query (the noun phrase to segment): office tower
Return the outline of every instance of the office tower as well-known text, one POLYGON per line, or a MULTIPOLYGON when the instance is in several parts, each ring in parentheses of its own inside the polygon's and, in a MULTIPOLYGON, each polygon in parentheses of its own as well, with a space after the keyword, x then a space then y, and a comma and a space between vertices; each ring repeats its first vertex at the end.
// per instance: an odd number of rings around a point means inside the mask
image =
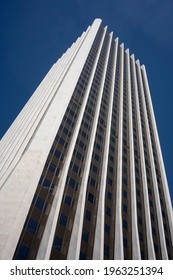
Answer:
POLYGON ((108 33, 107 27, 103 28, 100 19, 96 19, 91 26, 82 35, 53 66, 2 139, 0 144, 1 162, 0 219, 0 253, 1 259, 156 259, 173 259, 173 229, 172 208, 151 99, 145 67, 132 55, 113 37, 113 33, 108 33))

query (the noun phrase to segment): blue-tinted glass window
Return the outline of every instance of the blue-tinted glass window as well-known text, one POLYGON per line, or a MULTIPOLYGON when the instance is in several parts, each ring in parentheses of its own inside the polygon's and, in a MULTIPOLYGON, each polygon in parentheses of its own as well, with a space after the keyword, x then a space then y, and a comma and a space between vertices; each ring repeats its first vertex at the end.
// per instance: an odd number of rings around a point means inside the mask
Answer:
POLYGON ((149 201, 150 207, 153 207, 153 203, 150 199, 149 201))
POLYGON ((107 195, 107 197, 110 201, 112 197, 112 195, 108 190, 107 195))
POLYGON ((40 197, 37 197, 35 204, 36 207, 42 211, 42 210, 44 206, 45 201, 40 197))
POLYGON ((108 257, 109 255, 109 246, 105 244, 104 245, 104 255, 108 257))
POLYGON ((26 225, 26 230, 33 234, 35 234, 37 230, 38 222, 32 218, 29 218, 29 219, 26 225))
POLYGON ((96 182, 95 179, 91 178, 90 180, 90 184, 94 187, 96 186, 96 182))
POLYGON ((68 129, 64 127, 63 131, 67 136, 68 132, 68 129))
POLYGON ((106 207, 106 215, 110 216, 111 212, 111 209, 108 207, 106 207))
POLYGON ((127 159, 124 155, 123 157, 123 161, 126 162, 127 162, 127 159))
POLYGON ((89 234, 89 232, 85 230, 83 230, 82 235, 82 240, 86 242, 88 242, 89 234))
POLYGON ((76 117, 76 115, 73 110, 70 110, 70 114, 72 117, 73 115, 75 119, 76 117))
POLYGON ((127 185, 127 179, 125 178, 123 178, 123 184, 126 185, 127 185))
POLYGON ((124 190, 123 193, 123 195, 126 199, 127 197, 127 191, 124 190))
POLYGON ((158 247, 154 242, 154 248, 157 253, 158 251, 158 247))
POLYGON ((140 231, 139 233, 139 237, 140 241, 143 241, 143 235, 140 231))
POLYGON ((165 217, 165 211, 163 209, 162 212, 163 217, 165 217))
POLYGON ((60 251, 61 250, 62 242, 62 238, 57 235, 56 235, 54 240, 53 247, 54 249, 60 251))
POLYGON ((73 166, 73 170, 76 174, 77 173, 79 168, 75 163, 73 166))
POLYGON ((84 124, 84 125, 87 130, 88 126, 87 122, 84 123, 84 124))
POLYGON ((86 134, 83 130, 82 132, 82 136, 85 138, 86 138, 86 134))
POLYGON ((69 186, 73 188, 75 187, 75 180, 71 178, 70 178, 69 182, 69 186))
POLYGON ((144 260, 145 259, 145 255, 143 250, 141 250, 141 259, 144 260))
POLYGON ((136 189, 138 190, 136 192, 139 197, 140 195, 140 190, 136 189))
POLYGON ((80 140, 79 145, 82 149, 84 147, 84 143, 81 141, 80 140))
POLYGON ((50 187, 50 183, 52 183, 46 178, 45 178, 42 184, 43 187, 48 188, 50 187))
POLYGON ((101 135, 99 134, 98 133, 97 137, 102 143, 103 139, 101 135))
POLYGON ((94 165, 93 164, 93 168, 92 168, 95 173, 98 173, 98 168, 94 165))
POLYGON ((115 150, 115 149, 112 145, 111 147, 111 151, 114 152, 115 150))
POLYGON ((109 159, 111 159, 109 160, 113 162, 114 158, 114 157, 110 155, 109 159))
POLYGON ((112 173, 113 173, 113 169, 110 165, 109 167, 109 172, 112 173))
POLYGON ((127 213, 127 205, 123 204, 123 211, 127 213))
POLYGON ((54 155, 55 156, 59 159, 61 155, 61 152, 57 150, 55 150, 54 155))
POLYGON ((125 220, 123 220, 123 228, 127 229, 127 221, 125 220))
POLYGON ((139 178, 136 177, 136 184, 140 185, 139 184, 140 182, 139 178))
POLYGON ((86 259, 86 254, 82 252, 80 252, 80 260, 82 260, 86 259))
POLYGON ((153 226, 152 228, 152 232, 155 236, 156 234, 156 230, 153 226))
POLYGON ((55 169, 56 169, 56 166, 52 164, 50 164, 49 169, 50 172, 54 173, 55 169))
POLYGON ((19 247, 16 257, 16 259, 21 260, 27 259, 27 258, 29 251, 29 247, 25 245, 21 244, 19 247))
POLYGON ((59 222, 61 225, 65 227, 67 223, 67 216, 62 213, 60 217, 59 222))
POLYGON ((96 147, 99 151, 101 148, 102 147, 98 144, 96 144, 96 147))
POLYGON ((105 224, 105 232, 109 233, 110 231, 110 226, 107 224, 105 224))
POLYGON ((95 157, 96 161, 99 161, 100 158, 99 155, 95 154, 95 157))
POLYGON ((85 217, 86 219, 90 221, 91 219, 91 211, 90 211, 87 209, 86 208, 85 217))
POLYGON ((93 194, 89 192, 88 195, 88 201, 91 201, 89 202, 94 203, 94 195, 93 194))
POLYGON ((65 200, 65 204, 69 205, 70 206, 72 201, 72 197, 68 195, 66 195, 65 198, 64 202, 65 200))
POLYGON ((82 156, 81 153, 77 152, 76 157, 80 160, 82 156))
POLYGON ((125 167, 123 167, 123 172, 127 174, 127 168, 125 167))
POLYGON ((60 168, 57 168, 56 173, 55 173, 58 177, 59 171, 60 173, 60 168))
POLYGON ((113 182, 111 178, 108 179, 108 183, 111 187, 112 186, 113 182))
POLYGON ((137 208, 141 210, 141 203, 137 201, 137 208))
POLYGON ((125 237, 123 240, 124 247, 127 248, 127 239, 125 237))
POLYGON ((66 141, 62 138, 59 139, 59 144, 61 144, 63 146, 65 142, 66 141))
POLYGON ((138 216, 138 223, 142 225, 142 217, 138 216))
POLYGON ((148 191, 151 196, 152 194, 152 192, 150 188, 148 188, 148 191))

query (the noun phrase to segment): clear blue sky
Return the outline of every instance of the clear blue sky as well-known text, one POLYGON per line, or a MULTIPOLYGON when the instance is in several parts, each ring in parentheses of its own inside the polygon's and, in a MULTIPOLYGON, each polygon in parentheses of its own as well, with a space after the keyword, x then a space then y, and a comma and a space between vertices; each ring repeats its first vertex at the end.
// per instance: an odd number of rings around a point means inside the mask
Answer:
POLYGON ((165 164, 168 180, 170 187, 172 199, 173 200, 173 111, 173 75, 173 0, 0 0, 0 24, 1 28, 0 39, 0 85, 1 93, 0 110, 1 114, 0 123, 0 139, 34 91, 52 65, 81 34, 96 17, 102 18, 104 25, 108 25, 110 32, 114 30, 114 37, 118 36, 121 42, 124 42, 126 47, 146 66, 157 123, 165 164))

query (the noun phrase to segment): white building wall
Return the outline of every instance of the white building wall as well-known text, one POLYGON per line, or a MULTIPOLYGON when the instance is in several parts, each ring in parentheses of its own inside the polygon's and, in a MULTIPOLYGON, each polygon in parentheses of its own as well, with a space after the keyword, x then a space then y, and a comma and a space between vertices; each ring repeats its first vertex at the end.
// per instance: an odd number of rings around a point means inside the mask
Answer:
MULTIPOLYGON (((7 157, 12 157, 13 159, 8 167, 7 176, 1 180, 0 203, 0 259, 12 259, 24 223, 42 171, 49 151, 62 120, 63 116, 73 92, 85 62, 90 50, 101 22, 101 20, 96 19, 93 24, 81 38, 63 71, 64 71, 57 86, 53 87, 49 92, 52 98, 45 106, 44 110, 41 109, 39 113, 39 119, 30 118, 31 127, 24 137, 23 135, 16 144, 15 151, 12 149, 7 157)), ((13 129, 16 129, 22 121, 22 117, 17 120, 17 125, 13 123, 13 129)), ((11 137, 11 131, 9 128, 8 133, 9 137, 11 137)), ((41 93, 38 93, 38 98, 42 98, 41 93)), ((57 72, 57 81, 59 77, 59 72, 57 72)), ((12 144, 13 140, 9 144, 9 148, 12 144)), ((26 113, 29 111, 26 108, 26 113)))

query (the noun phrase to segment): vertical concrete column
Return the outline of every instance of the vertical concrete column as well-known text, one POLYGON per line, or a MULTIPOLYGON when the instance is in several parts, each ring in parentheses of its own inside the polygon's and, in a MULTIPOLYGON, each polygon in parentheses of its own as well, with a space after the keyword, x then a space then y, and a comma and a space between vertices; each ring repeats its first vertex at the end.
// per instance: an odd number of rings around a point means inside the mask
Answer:
POLYGON ((151 98, 149 86, 147 77, 146 70, 144 65, 141 66, 142 75, 144 80, 144 84, 146 91, 147 98, 149 106, 149 110, 151 115, 151 120, 154 134, 154 138, 155 140, 157 153, 158 157, 159 165, 161 173, 161 177, 163 185, 163 190, 165 198, 167 210, 167 212, 170 228, 170 230, 172 242, 173 245, 173 223, 172 206, 167 179, 163 160, 161 148, 158 134, 153 107, 151 98))
POLYGON ((142 128, 140 111, 139 102, 137 82, 136 71, 136 67, 134 55, 131 56, 132 62, 132 73, 134 80, 135 94, 135 98, 137 114, 137 121, 139 137, 140 158, 141 163, 142 183, 144 201, 145 217, 146 228, 147 242, 148 255, 148 259, 155 259, 155 254, 153 240, 152 235, 151 220, 150 216, 149 199, 147 186, 147 182, 146 169, 144 152, 143 143, 142 128))
POLYGON ((115 238, 114 255, 114 259, 118 259, 120 260, 124 259, 123 241, 122 220, 122 157, 123 137, 123 91, 124 71, 124 44, 120 44, 120 67, 119 72, 120 77, 119 96, 119 114, 118 135, 118 140, 117 169, 117 177, 116 188, 117 186, 116 195, 116 207, 115 212, 116 210, 115 217, 115 238))
POLYGON ((126 74, 127 78, 127 82, 128 100, 128 104, 129 116, 128 114, 129 120, 129 142, 130 162, 130 180, 131 200, 131 217, 132 237, 132 245, 133 243, 132 250, 132 259, 141 259, 138 230, 137 219, 137 211, 136 194, 136 190, 135 169, 134 149, 133 128, 132 107, 131 86, 131 77, 130 64, 129 49, 127 49, 125 53, 125 56, 127 68, 126 74))
POLYGON ((105 141, 104 148, 103 163, 101 173, 100 190, 99 194, 99 198, 97 214, 96 227, 94 240, 93 259, 103 259, 104 257, 104 227, 105 205, 105 196, 106 186, 107 170, 108 166, 109 148, 110 141, 111 127, 112 114, 113 106, 114 90, 115 78, 116 68, 117 58, 118 42, 118 38, 117 38, 114 43, 114 55, 113 60, 114 62, 112 70, 111 83, 111 87, 110 98, 109 102, 108 115, 106 129, 105 141))
POLYGON ((151 171, 153 183, 153 188, 155 200, 156 209, 158 225, 160 240, 161 249, 162 259, 168 259, 165 237, 164 232, 163 222, 161 209, 159 195, 157 180, 155 166, 153 152, 151 140, 149 125, 147 115, 146 103, 145 102, 143 85, 142 81, 141 70, 140 65, 138 60, 137 65, 137 70, 139 78, 140 94, 141 92, 142 103, 144 114, 144 118, 146 130, 147 139, 149 152, 149 157, 151 165, 151 171))
MULTIPOLYGON (((71 237, 70 242, 67 259, 79 259, 80 255, 80 250, 82 233, 84 214, 86 195, 88 178, 89 174, 92 157, 95 140, 97 128, 98 121, 100 113, 101 104, 104 86, 109 57, 112 39, 112 34, 110 34, 109 37, 109 43, 107 51, 103 74, 98 95, 97 107, 96 108, 93 124, 91 133, 92 137, 90 138, 89 147, 90 147, 87 153, 86 160, 86 164, 84 169, 83 176, 80 189, 78 204, 76 211, 73 228, 71 237)), ((107 26, 104 30, 104 31, 106 35, 107 26)))

